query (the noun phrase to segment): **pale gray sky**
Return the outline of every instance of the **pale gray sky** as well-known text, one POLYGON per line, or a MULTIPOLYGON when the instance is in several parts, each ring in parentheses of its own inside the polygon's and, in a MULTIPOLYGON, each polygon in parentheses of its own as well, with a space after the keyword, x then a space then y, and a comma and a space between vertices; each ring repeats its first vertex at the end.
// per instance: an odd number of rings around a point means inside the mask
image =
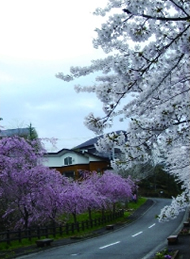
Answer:
MULTIPOLYGON (((68 72, 71 65, 81 66, 90 64, 90 59, 100 58, 104 55, 102 51, 93 49, 92 40, 95 35, 94 29, 100 25, 102 21, 101 18, 91 15, 95 8, 99 6, 105 7, 106 0, 98 0, 94 1, 84 0, 15 0, 0 0, 0 33, 1 37, 0 44, 0 117, 2 117, 1 125, 4 129, 21 127, 25 127, 31 123, 36 129, 40 138, 53 137, 58 138, 57 146, 58 150, 62 148, 71 148, 85 141, 94 136, 93 132, 89 131, 83 124, 84 118, 88 113, 92 111, 96 114, 102 114, 100 103, 94 95, 90 94, 77 94, 74 90, 73 86, 75 82, 66 83, 54 77, 57 72, 68 72)), ((89 84, 94 81, 93 76, 81 79, 75 83, 89 84)), ((125 129, 124 125, 116 123, 112 130, 125 129)))

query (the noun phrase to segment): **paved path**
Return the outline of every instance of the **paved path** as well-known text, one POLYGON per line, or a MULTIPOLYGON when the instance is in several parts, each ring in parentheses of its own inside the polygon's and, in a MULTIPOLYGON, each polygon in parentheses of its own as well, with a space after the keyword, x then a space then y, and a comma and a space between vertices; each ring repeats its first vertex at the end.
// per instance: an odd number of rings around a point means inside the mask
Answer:
POLYGON ((96 238, 92 238, 76 243, 58 247, 53 248, 37 253, 25 256, 19 257, 17 258, 40 259, 68 259, 72 258, 81 259, 101 259, 105 258, 114 259, 125 259, 123 258, 132 259, 146 259, 151 257, 152 253, 150 251, 154 252, 158 251, 160 247, 166 243, 167 236, 175 232, 175 231, 180 224, 183 218, 183 213, 175 220, 170 221, 166 223, 159 223, 155 217, 159 212, 162 207, 171 202, 171 200, 167 199, 153 199, 154 203, 144 215, 138 220, 129 225, 117 230, 111 231, 108 234, 102 235, 96 238))

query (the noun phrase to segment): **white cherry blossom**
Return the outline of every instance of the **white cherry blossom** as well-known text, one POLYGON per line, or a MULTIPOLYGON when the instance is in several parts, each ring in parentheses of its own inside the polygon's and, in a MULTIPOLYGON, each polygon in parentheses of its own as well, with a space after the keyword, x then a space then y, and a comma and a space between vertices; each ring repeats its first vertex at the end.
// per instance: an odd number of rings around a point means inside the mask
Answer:
POLYGON ((178 180, 182 182, 185 190, 177 199, 172 201, 171 205, 163 210, 160 216, 160 220, 167 218, 174 218, 180 210, 180 204, 182 209, 189 205, 190 181, 189 173, 190 159, 189 155, 190 133, 190 94, 190 0, 180 0, 109 0, 107 6, 103 9, 97 8, 94 14, 104 16, 108 19, 101 27, 96 29, 97 37, 93 41, 94 48, 102 48, 107 54, 107 58, 93 60, 90 66, 82 67, 72 67, 69 76, 58 72, 57 77, 66 81, 70 81, 89 74, 97 72, 96 84, 88 86, 77 86, 76 91, 81 92, 94 92, 101 102, 105 116, 97 117, 91 112, 85 119, 86 126, 98 134, 102 134, 105 128, 111 126, 114 117, 118 117, 122 120, 131 119, 130 126, 126 125, 127 141, 123 141, 123 136, 118 136, 117 145, 109 135, 105 135, 97 144, 97 150, 106 152, 113 144, 123 153, 124 161, 112 160, 113 168, 119 167, 128 168, 143 161, 147 162, 151 157, 153 148, 157 145, 164 155, 167 162, 167 171, 176 176, 178 180), (168 162, 172 159, 172 163, 168 162))

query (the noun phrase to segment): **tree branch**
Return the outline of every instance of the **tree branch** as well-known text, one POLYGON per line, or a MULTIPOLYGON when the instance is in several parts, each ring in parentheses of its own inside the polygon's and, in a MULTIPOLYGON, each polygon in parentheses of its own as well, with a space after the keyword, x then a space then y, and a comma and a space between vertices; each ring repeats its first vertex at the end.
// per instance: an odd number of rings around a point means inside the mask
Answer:
POLYGON ((190 15, 180 6, 174 1, 172 0, 168 0, 171 2, 180 9, 188 16, 190 15))
POLYGON ((140 14, 136 13, 138 14, 133 14, 132 12, 127 9, 124 9, 122 10, 128 14, 131 14, 136 16, 140 16, 141 17, 150 19, 154 20, 169 21, 186 21, 190 19, 190 16, 188 15, 185 17, 167 17, 169 18, 165 17, 155 17, 150 15, 140 14))

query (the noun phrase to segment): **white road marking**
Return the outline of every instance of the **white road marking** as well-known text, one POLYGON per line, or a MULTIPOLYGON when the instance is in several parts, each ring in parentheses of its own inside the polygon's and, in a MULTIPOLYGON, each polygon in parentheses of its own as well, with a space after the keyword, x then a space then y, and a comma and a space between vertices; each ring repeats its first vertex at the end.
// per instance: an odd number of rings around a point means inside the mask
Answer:
POLYGON ((137 236, 143 233, 142 231, 139 232, 131 236, 133 237, 137 236))
POLYGON ((155 223, 150 226, 147 228, 151 228, 156 225, 155 223))
POLYGON ((103 249, 116 244, 120 243, 120 241, 117 241, 117 242, 106 245, 99 248, 99 249, 103 249))

